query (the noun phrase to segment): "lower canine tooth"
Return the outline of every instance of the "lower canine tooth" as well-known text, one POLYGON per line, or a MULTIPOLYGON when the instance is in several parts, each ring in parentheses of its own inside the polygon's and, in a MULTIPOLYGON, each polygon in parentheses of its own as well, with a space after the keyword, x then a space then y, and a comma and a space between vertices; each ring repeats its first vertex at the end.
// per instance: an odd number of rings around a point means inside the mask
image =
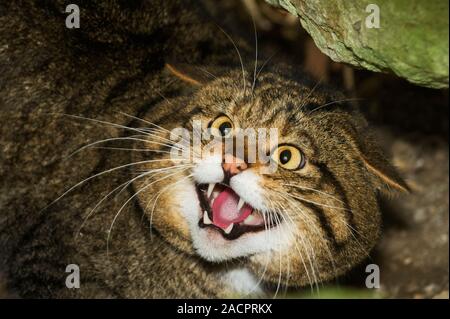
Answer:
POLYGON ((230 234, 233 228, 234 223, 233 225, 233 223, 229 225, 224 231, 226 234, 230 234))
POLYGON ((204 212, 203 219, 203 223, 207 225, 210 224, 212 224, 212 221, 210 220, 206 210, 204 212))
POLYGON ((243 206, 245 203, 245 201, 241 198, 240 197, 237 208, 239 211, 243 206))
POLYGON ((208 187, 207 194, 208 199, 211 195, 214 189, 215 185, 215 183, 210 183, 208 187))

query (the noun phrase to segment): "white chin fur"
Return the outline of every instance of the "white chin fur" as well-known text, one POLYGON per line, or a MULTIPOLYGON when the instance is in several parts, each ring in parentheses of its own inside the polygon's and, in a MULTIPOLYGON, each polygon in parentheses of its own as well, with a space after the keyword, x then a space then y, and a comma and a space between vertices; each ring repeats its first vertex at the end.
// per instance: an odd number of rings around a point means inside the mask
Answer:
MULTIPOLYGON (((181 214, 185 217, 189 225, 193 245, 199 255, 209 261, 215 262, 219 262, 239 257, 249 256, 254 254, 267 252, 273 250, 278 251, 285 248, 289 245, 289 230, 284 223, 266 231, 247 233, 236 239, 232 240, 227 240, 217 231, 208 227, 201 229, 198 225, 201 215, 198 197, 194 184, 190 180, 186 180, 175 185, 172 193, 177 195, 180 210, 181 214)), ((233 177, 230 181, 230 186, 247 202, 255 208, 262 211, 266 209, 263 200, 262 191, 258 183, 259 176, 249 171, 245 171, 233 177)), ((195 181, 198 183, 216 183, 223 181, 223 171, 221 167, 221 162, 214 158, 209 158, 198 163, 193 171, 195 181)))
POLYGON ((278 251, 287 246, 286 236, 282 233, 288 230, 284 229, 284 225, 280 225, 272 229, 255 233, 247 233, 234 240, 227 240, 215 230, 206 228, 199 228, 197 224, 195 229, 191 229, 193 244, 198 254, 208 261, 215 262, 221 262, 235 258, 249 256, 260 253, 265 253, 271 251, 278 251))

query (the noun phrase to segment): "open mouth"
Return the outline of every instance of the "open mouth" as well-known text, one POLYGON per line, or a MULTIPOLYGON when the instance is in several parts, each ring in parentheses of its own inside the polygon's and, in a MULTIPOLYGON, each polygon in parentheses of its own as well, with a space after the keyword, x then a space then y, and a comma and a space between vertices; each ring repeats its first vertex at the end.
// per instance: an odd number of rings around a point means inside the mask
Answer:
POLYGON ((222 234, 225 239, 232 240, 236 239, 246 233, 262 231, 273 227, 277 225, 276 219, 274 214, 264 215, 247 203, 235 193, 233 189, 223 184, 198 184, 196 187, 200 203, 201 209, 203 213, 199 221, 199 227, 203 228, 208 227, 214 228, 222 234))

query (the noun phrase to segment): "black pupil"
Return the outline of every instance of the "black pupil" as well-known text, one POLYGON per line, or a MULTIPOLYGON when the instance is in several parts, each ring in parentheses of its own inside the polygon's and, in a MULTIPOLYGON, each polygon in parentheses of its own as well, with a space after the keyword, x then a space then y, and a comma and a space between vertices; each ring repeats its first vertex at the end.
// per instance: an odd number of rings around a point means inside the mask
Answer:
POLYGON ((289 162, 291 158, 291 154, 292 155, 290 150, 283 150, 280 154, 280 160, 281 164, 285 164, 289 162))
POLYGON ((232 127, 230 122, 226 122, 222 123, 219 127, 219 130, 222 136, 226 136, 228 134, 232 127))

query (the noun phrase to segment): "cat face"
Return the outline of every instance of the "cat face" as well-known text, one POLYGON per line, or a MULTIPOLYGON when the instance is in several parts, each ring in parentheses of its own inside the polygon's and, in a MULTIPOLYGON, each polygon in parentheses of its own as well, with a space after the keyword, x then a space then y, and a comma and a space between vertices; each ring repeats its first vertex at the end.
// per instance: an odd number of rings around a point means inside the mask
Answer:
POLYGON ((141 206, 152 225, 166 240, 184 251, 215 263, 236 261, 244 264, 265 281, 299 286, 329 279, 341 274, 366 257, 379 235, 380 217, 376 191, 389 188, 406 189, 405 185, 381 154, 378 148, 367 133, 367 125, 359 114, 348 111, 349 107, 337 101, 343 98, 335 93, 269 72, 262 74, 252 89, 252 77, 244 78, 240 72, 231 72, 206 83, 176 71, 184 79, 200 87, 191 96, 165 101, 147 113, 148 133, 136 144, 135 149, 149 148, 151 152, 136 152, 136 161, 148 161, 140 168, 151 175, 136 180, 134 184, 141 206), (238 136, 247 129, 276 129, 278 141, 274 144, 259 136, 254 139, 245 137, 240 154, 236 147, 238 136), (195 147, 191 141, 202 132, 211 133, 208 139, 200 139, 200 146, 195 147), (173 154, 181 151, 182 145, 191 152, 183 158, 174 158, 173 154), (192 133, 189 135, 174 134, 175 130, 192 133), (204 151, 212 145, 217 146, 214 152, 204 151), (258 151, 256 156, 250 156, 255 147, 258 151))

